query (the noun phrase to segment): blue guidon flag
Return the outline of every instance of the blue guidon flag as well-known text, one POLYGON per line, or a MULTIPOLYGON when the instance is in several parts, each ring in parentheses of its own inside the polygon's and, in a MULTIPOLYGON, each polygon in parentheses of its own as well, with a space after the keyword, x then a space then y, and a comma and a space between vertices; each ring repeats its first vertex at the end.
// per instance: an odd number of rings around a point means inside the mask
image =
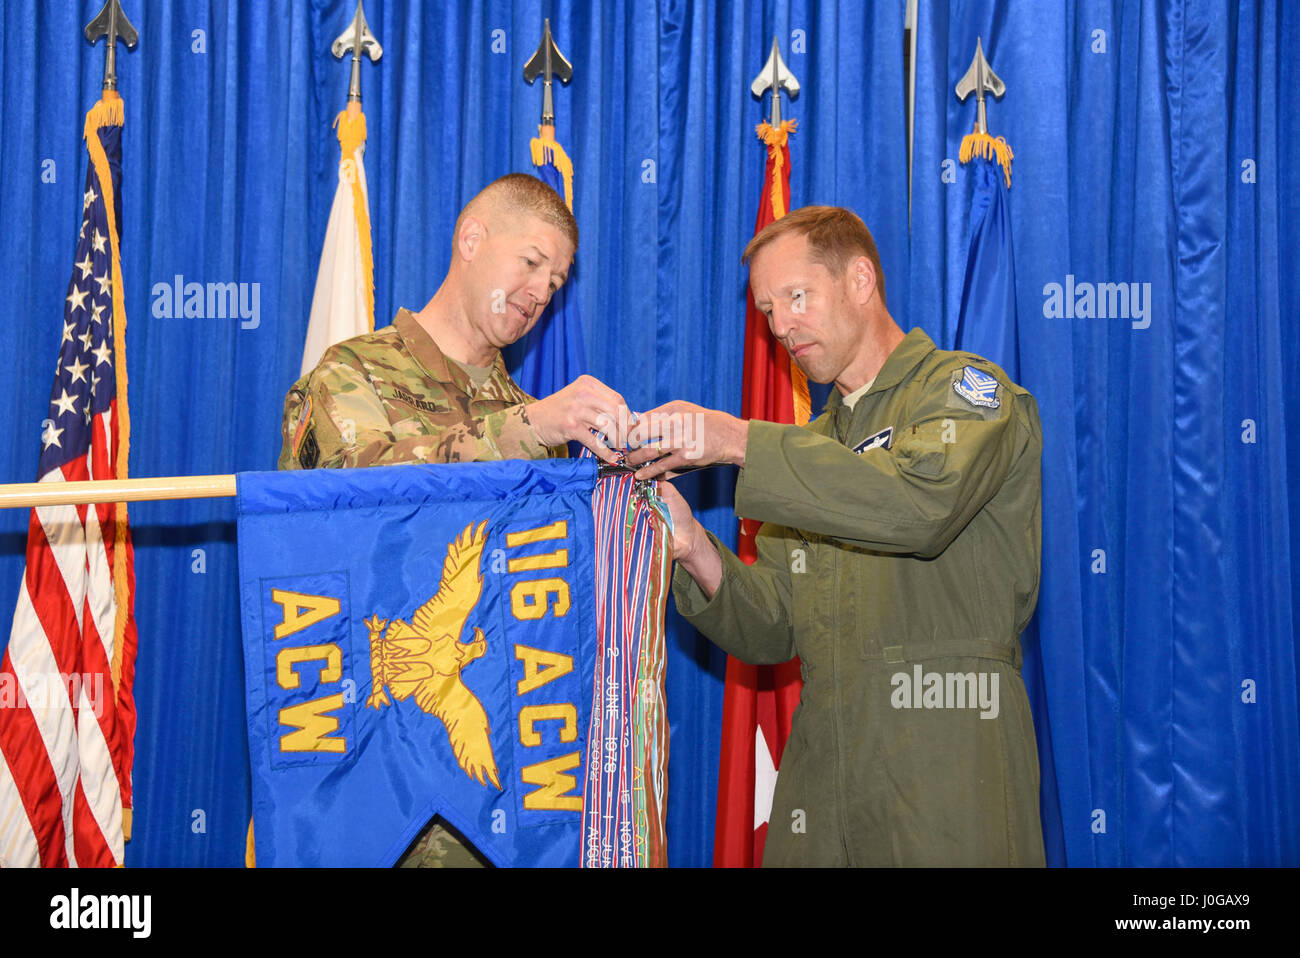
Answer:
POLYGON ((990 374, 968 365, 963 368, 960 378, 954 382, 954 389, 958 395, 973 405, 990 408, 999 408, 1000 402, 997 397, 998 380, 990 374))
POLYGON ((239 478, 239 560, 257 865, 391 866, 434 814, 443 816, 496 865, 576 866, 579 862, 592 669, 597 651, 592 497, 596 466, 591 459, 242 474, 239 478))

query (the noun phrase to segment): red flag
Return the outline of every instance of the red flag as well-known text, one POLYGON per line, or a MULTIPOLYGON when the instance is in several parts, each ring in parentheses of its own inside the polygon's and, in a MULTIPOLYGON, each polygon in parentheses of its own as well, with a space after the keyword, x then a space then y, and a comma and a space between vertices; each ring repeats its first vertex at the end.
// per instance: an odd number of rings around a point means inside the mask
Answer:
MULTIPOLYGON (((753 867, 761 864, 773 786, 802 686, 798 659, 776 666, 751 666, 729 656, 726 676, 715 832, 714 866, 721 867, 753 867)), ((747 292, 746 331, 741 418, 804 425, 810 420, 810 404, 806 377, 772 335, 766 319, 747 292)), ((775 128, 764 122, 756 129, 768 152, 764 189, 759 204, 755 233, 786 214, 790 202, 788 134, 794 131, 796 121, 790 120, 775 128)), ((742 519, 737 555, 751 565, 756 559, 755 537, 760 523, 742 519)))
MULTIPOLYGON (((25 569, 8 644, 0 664, 0 866, 110 866, 123 864, 123 842, 128 838, 135 711, 131 695, 136 640, 132 550, 125 504, 39 506, 31 511, 25 569)), ((124 350, 125 317, 118 238, 120 159, 123 106, 117 94, 108 91, 86 117, 85 135, 90 161, 75 263, 64 307, 62 336, 48 413, 42 424, 39 481, 44 484, 125 478, 129 437, 124 350)))

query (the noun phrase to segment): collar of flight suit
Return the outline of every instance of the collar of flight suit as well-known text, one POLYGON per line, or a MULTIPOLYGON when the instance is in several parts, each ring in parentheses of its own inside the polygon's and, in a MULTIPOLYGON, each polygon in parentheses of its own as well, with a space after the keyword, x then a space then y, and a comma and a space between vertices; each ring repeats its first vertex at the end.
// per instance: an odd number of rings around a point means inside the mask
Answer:
MULTIPOLYGON (((894 387, 905 378, 932 352, 937 348, 929 336, 918 326, 909 331, 889 355, 870 388, 855 404, 854 410, 861 409, 867 397, 880 391, 894 387)), ((823 413, 834 418, 842 408, 848 411, 843 402, 843 396, 838 387, 832 387, 825 405, 823 413)))
POLYGON ((444 354, 432 338, 420 324, 411 310, 403 307, 399 309, 392 323, 411 354, 426 370, 435 382, 452 382, 463 392, 473 396, 493 382, 511 382, 502 354, 498 350, 492 364, 490 375, 476 387, 470 379, 468 373, 444 354))
POLYGON ((825 420, 834 438, 847 445, 864 427, 859 419, 870 416, 867 411, 873 404, 867 402, 868 396, 898 386, 936 348, 929 336, 917 326, 907 333, 887 358, 871 386, 851 409, 843 403, 843 395, 837 387, 833 387, 824 408, 825 420))

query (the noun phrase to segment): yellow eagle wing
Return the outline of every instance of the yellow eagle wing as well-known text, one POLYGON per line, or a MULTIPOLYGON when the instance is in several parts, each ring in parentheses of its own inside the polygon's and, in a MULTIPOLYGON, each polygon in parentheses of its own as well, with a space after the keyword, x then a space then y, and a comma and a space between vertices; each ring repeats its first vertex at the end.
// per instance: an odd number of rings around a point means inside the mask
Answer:
POLYGON ((486 713, 477 697, 466 687, 458 675, 442 677, 440 681, 426 681, 416 690, 416 702, 421 709, 441 720, 447 731, 450 743, 458 763, 468 776, 485 786, 489 779, 496 788, 501 789, 498 772, 490 739, 490 724, 486 713))
POLYGON ((446 634, 457 640, 463 630, 465 622, 481 596, 482 578, 479 568, 480 559, 486 540, 486 520, 476 528, 471 522, 453 543, 449 543, 444 563, 440 587, 436 594, 417 610, 410 621, 414 631, 426 637, 435 638, 446 634))

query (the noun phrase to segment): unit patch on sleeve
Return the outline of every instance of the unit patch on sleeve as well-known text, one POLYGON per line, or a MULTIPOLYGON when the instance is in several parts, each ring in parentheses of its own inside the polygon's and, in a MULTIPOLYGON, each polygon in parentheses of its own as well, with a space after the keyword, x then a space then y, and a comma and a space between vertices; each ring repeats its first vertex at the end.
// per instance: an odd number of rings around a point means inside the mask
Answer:
POLYGON ((312 397, 307 395, 299 408, 292 447, 292 455, 297 458, 311 421, 312 405, 312 397))
POLYGON ((320 448, 316 438, 314 424, 309 424, 301 443, 301 447, 297 455, 298 462, 303 469, 314 469, 320 460, 320 448))
POLYGON ((997 409, 1000 405, 998 394, 999 383, 995 377, 968 364, 953 376, 953 391, 969 404, 978 407, 997 409))

